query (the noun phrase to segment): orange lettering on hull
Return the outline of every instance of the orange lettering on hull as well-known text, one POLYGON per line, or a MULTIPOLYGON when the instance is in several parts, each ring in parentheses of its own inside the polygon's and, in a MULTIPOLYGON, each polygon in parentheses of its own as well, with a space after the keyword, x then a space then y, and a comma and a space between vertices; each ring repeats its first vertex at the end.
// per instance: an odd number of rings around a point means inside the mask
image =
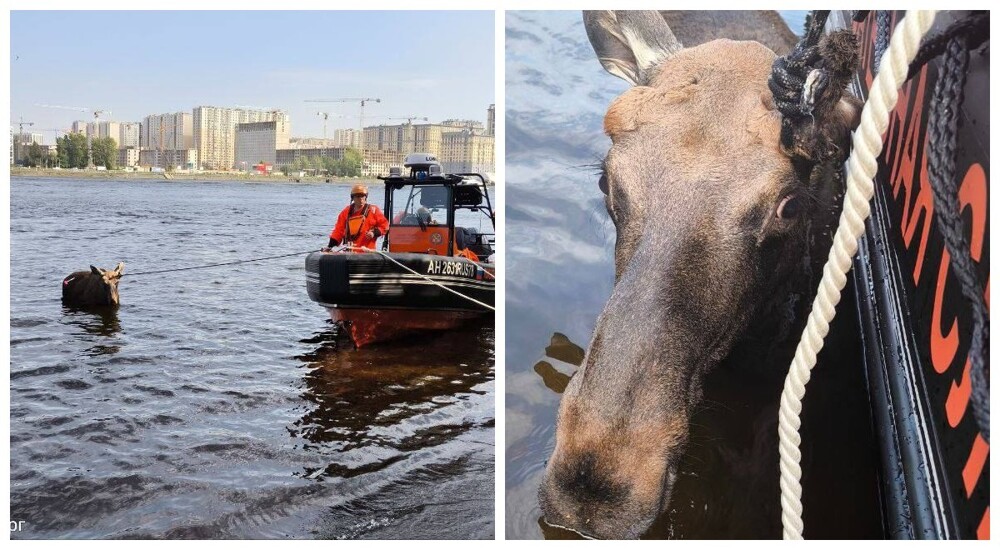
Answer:
POLYGON ((984 513, 983 517, 977 530, 977 538, 980 540, 990 540, 989 519, 990 521, 989 507, 987 507, 984 513))

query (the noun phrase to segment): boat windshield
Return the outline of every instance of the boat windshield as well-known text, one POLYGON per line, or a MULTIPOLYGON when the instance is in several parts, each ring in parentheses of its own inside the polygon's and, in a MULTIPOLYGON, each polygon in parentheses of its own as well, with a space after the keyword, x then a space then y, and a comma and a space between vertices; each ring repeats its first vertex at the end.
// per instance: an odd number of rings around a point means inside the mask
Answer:
POLYGON ((410 226, 445 225, 447 221, 448 189, 444 186, 425 187, 405 186, 393 191, 391 217, 393 225, 410 226))

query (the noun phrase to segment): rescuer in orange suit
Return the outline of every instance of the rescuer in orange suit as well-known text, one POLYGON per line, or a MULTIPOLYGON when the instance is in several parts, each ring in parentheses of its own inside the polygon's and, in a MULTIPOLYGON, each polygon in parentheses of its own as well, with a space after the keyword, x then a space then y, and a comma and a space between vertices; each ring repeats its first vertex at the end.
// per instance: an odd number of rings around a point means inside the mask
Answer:
POLYGON ((367 203, 368 191, 366 185, 358 184, 351 188, 351 204, 342 210, 330 234, 329 245, 321 250, 328 253, 332 248, 341 244, 349 245, 371 249, 375 248, 376 239, 380 236, 385 235, 389 228, 389 222, 377 206, 367 203))

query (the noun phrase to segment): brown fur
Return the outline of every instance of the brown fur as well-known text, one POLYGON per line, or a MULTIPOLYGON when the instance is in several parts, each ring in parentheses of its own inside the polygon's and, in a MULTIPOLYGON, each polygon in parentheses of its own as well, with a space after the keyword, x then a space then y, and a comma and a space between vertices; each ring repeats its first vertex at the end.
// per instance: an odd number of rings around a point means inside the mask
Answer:
MULTIPOLYGON (((818 264, 811 259, 830 242, 824 230, 834 212, 827 205, 840 190, 837 168, 845 148, 818 166, 802 164, 816 159, 795 158, 780 146, 781 119, 766 85, 776 53, 758 42, 711 39, 713 34, 734 32, 734 17, 724 13, 717 33, 709 33, 705 14, 691 15, 692 28, 669 13, 670 30, 653 18, 615 13, 585 15, 589 37, 606 69, 636 85, 611 103, 603 124, 613 144, 604 162, 607 192, 606 205, 618 232, 615 251, 616 285, 598 321, 583 363, 566 388, 558 417, 556 445, 540 490, 540 502, 547 521, 597 537, 628 538, 640 536, 666 505, 688 435, 687 421, 701 398, 702 378, 749 332, 760 326, 774 337, 773 312, 781 310, 793 292, 815 292, 807 274, 818 264), (778 208, 794 199, 799 208, 782 217, 778 208), (658 32, 665 37, 650 44, 637 39, 658 32), (615 23, 651 25, 644 29, 615 28, 615 23), (680 49, 671 40, 675 38, 697 46, 680 49)), ((819 110, 811 135, 841 141, 849 129, 840 114, 853 115, 852 103, 819 110)), ((767 41, 787 44, 789 36, 778 33, 767 41)), ((771 34, 762 17, 755 32, 771 34)), ((819 139, 810 146, 829 146, 819 139)), ((826 101, 838 103, 839 93, 826 101)))
POLYGON ((64 305, 79 307, 88 306, 119 306, 119 297, 117 287, 123 272, 124 263, 119 263, 114 270, 105 270, 91 266, 91 270, 74 272, 65 278, 62 283, 62 300, 64 305))

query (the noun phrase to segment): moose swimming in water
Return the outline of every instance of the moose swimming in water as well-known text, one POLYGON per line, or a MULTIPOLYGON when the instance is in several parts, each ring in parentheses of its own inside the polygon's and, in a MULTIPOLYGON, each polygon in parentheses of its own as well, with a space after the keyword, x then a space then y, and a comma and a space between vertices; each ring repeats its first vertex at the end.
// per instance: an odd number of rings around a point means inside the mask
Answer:
POLYGON ((120 261, 114 270, 106 270, 90 265, 90 271, 80 271, 72 273, 62 281, 62 301, 64 305, 77 307, 86 306, 117 306, 119 302, 118 285, 123 273, 124 263, 120 261))
POLYGON ((816 277, 830 243, 829 229, 835 222, 849 135, 860 113, 859 101, 841 94, 857 60, 856 46, 848 33, 825 36, 819 48, 827 52, 833 79, 808 119, 789 126, 783 140, 783 116, 768 85, 776 57, 793 49, 795 38, 774 13, 602 12, 584 13, 587 35, 605 69, 633 85, 608 107, 603 126, 613 143, 604 161, 600 187, 616 231, 614 289, 599 318, 583 362, 564 392, 557 419, 556 443, 539 490, 539 502, 546 521, 597 538, 634 538, 643 534, 667 505, 688 440, 691 415, 701 401, 703 378, 749 334, 791 334, 815 292, 816 277))

